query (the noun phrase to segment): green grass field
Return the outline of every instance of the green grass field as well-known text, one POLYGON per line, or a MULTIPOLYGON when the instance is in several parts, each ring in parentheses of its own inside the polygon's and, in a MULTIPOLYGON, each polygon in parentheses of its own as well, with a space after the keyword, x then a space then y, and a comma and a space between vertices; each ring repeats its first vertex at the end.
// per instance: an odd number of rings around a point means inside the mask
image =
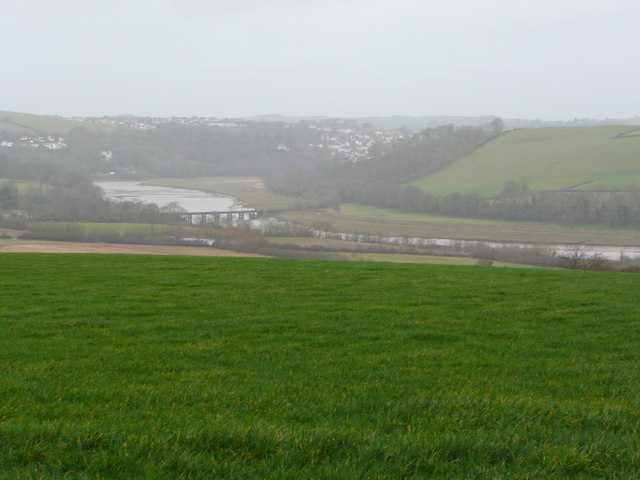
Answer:
POLYGON ((6 112, 2 111, 0 114, 0 131, 6 130, 12 132, 28 131, 26 133, 39 133, 58 134, 62 135, 66 134, 73 128, 79 126, 85 126, 85 123, 68 120, 61 117, 12 112, 6 112))
POLYGON ((603 190, 634 188, 640 187, 640 137, 614 138, 634 127, 615 127, 549 128, 519 130, 507 133, 440 171, 413 183, 426 191, 440 195, 456 192, 465 193, 477 192, 487 195, 494 195, 500 192, 508 181, 527 180, 531 190, 605 189, 603 190))
POLYGON ((414 236, 428 238, 474 239, 519 242, 550 243, 576 243, 629 246, 640 245, 640 231, 629 229, 616 229, 600 225, 588 226, 578 226, 543 223, 476 219, 417 214, 356 204, 343 204, 339 211, 332 209, 288 212, 278 217, 310 226, 322 224, 334 231, 373 235, 396 236, 414 236))
POLYGON ((231 195, 248 206, 261 210, 273 211, 295 209, 296 199, 273 194, 264 188, 262 181, 259 177, 196 177, 194 178, 175 178, 155 179, 143 182, 143 184, 164 186, 178 188, 189 188, 214 193, 231 195))
POLYGON ((87 234, 109 232, 115 232, 119 234, 135 233, 154 234, 179 234, 188 235, 201 230, 197 227, 182 225, 172 225, 141 223, 109 223, 87 222, 46 222, 30 221, 28 226, 36 231, 45 227, 62 231, 68 229, 87 234))
MULTIPOLYGON (((116 236, 137 236, 149 238, 167 236, 181 237, 226 238, 235 236, 233 231, 215 228, 210 225, 201 227, 197 225, 182 225, 135 223, 105 223, 83 222, 51 222, 29 221, 27 225, 30 231, 76 235, 80 239, 84 237, 107 238, 110 233, 116 236)), ((245 235, 250 236, 251 232, 245 235)))
POLYGON ((76 121, 57 116, 12 112, 0 111, 0 132, 5 131, 15 134, 19 133, 36 134, 67 135, 74 127, 84 127, 91 130, 96 129, 111 131, 121 127, 111 125, 88 122, 76 121))
MULTIPOLYGON (((459 266, 464 265, 468 266, 484 264, 476 258, 452 256, 418 255, 409 254, 367 253, 352 252, 346 254, 346 259, 360 261, 388 262, 395 263, 410 263, 430 265, 455 265, 459 266)), ((531 266, 506 262, 495 261, 491 262, 491 266, 496 267, 532 268, 531 266)))
POLYGON ((23 193, 36 190, 48 190, 52 188, 51 185, 44 182, 21 180, 17 180, 6 178, 0 178, 0 187, 10 184, 14 186, 18 192, 23 193))
POLYGON ((640 477, 640 355, 640 305, 637 300, 639 276, 626 274, 371 263, 133 256, 2 254, 0 258, 0 477, 28 479, 126 479, 133 478, 210 479, 355 479, 443 478, 506 479, 627 479, 640 477))

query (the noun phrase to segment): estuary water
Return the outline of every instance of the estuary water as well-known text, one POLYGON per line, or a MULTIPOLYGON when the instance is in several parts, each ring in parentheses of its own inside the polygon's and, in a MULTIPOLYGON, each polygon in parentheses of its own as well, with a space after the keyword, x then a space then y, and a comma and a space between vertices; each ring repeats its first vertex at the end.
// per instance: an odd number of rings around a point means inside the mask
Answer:
POLYGON ((95 184, 103 190, 106 198, 116 201, 136 201, 153 204, 163 207, 174 202, 189 212, 245 210, 233 197, 222 195, 213 195, 202 191, 169 187, 145 185, 135 181, 95 182, 95 184))

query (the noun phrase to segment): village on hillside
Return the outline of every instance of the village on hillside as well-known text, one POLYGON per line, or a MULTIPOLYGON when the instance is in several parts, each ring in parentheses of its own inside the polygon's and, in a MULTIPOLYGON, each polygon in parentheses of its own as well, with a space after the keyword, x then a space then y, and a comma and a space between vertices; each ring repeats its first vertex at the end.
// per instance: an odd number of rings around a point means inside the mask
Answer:
MULTIPOLYGON (((398 141, 410 133, 404 129, 381 129, 369 124, 346 120, 305 120, 308 128, 319 131, 320 142, 308 144, 310 147, 327 150, 331 156, 339 157, 351 162, 357 162, 368 158, 370 148, 375 144, 388 144, 398 141)), ((107 116, 103 117, 74 117, 69 120, 88 124, 142 130, 152 130, 162 125, 205 126, 215 128, 237 128, 250 124, 251 120, 235 119, 222 119, 214 117, 166 117, 107 116)), ((6 133, 0 142, 0 148, 39 148, 51 150, 58 150, 67 147, 67 140, 62 136, 16 134, 12 136, 6 133)), ((288 146, 280 143, 277 150, 289 150, 288 146)))
POLYGON ((4 140, 0 142, 0 147, 7 148, 16 148, 20 147, 33 148, 42 148, 50 150, 58 150, 66 147, 65 138, 58 136, 39 136, 20 135, 8 140, 4 140))

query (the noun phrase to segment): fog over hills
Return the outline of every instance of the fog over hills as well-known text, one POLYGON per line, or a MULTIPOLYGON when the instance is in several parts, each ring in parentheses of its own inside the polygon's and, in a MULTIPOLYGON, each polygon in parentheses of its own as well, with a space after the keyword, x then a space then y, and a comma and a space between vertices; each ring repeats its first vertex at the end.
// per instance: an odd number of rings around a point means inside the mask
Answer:
MULTIPOLYGON (((347 124, 368 125, 372 128, 383 130, 403 130, 407 133, 415 133, 423 129, 446 125, 467 126, 481 126, 489 123, 500 115, 465 116, 441 115, 407 116, 403 115, 359 117, 346 117, 321 115, 299 116, 291 116, 279 114, 270 114, 232 118, 221 118, 215 115, 203 117, 194 116, 188 117, 174 116, 154 117, 131 114, 91 117, 65 117, 57 115, 38 115, 30 113, 4 112, 0 110, 0 132, 48 133, 65 134, 74 127, 83 126, 93 127, 100 125, 141 127, 175 123, 195 125, 228 126, 238 122, 275 122, 289 124, 304 122, 315 124, 347 124)), ((523 119, 519 118, 502 118, 504 129, 555 127, 607 126, 624 125, 640 125, 640 115, 630 118, 613 118, 609 119, 579 118, 560 120, 523 119)))
POLYGON ((511 119, 629 118, 639 114, 634 95, 638 86, 637 46, 640 42, 640 4, 634 0, 546 0, 513 2, 505 0, 440 2, 421 0, 275 1, 241 0, 233 2, 194 0, 116 0, 105 2, 23 0, 3 3, 0 27, 3 66, 2 87, 6 94, 0 109, 66 116, 111 116, 127 112, 142 116, 212 116, 238 118, 275 112, 290 116, 323 115, 351 118, 436 115, 459 117, 494 115, 511 119))
MULTIPOLYGON (((444 125, 477 126, 489 123, 500 115, 464 116, 438 115, 414 116, 395 115, 389 116, 354 117, 350 118, 323 116, 290 116, 274 114, 270 115, 260 115, 242 118, 251 121, 271 121, 289 123, 295 123, 299 121, 324 121, 343 118, 366 124, 371 124, 377 128, 390 129, 404 128, 415 132, 427 128, 444 125)), ((514 118, 502 118, 506 129, 523 128, 533 128, 561 126, 596 126, 619 125, 640 125, 640 115, 630 118, 612 118, 608 119, 578 118, 563 120, 549 120, 514 118)))

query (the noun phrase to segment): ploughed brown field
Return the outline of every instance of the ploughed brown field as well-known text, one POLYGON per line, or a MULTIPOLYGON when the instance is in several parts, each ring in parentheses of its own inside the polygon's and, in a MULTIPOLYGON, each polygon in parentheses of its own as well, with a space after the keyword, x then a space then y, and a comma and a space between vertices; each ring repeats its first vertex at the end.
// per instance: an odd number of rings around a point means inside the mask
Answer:
POLYGON ((180 246, 148 245, 126 244, 93 243, 77 242, 35 242, 33 243, 23 243, 0 245, 0 252, 63 253, 85 253, 130 254, 175 255, 200 256, 235 257, 262 257, 262 255, 238 252, 212 248, 180 246))

